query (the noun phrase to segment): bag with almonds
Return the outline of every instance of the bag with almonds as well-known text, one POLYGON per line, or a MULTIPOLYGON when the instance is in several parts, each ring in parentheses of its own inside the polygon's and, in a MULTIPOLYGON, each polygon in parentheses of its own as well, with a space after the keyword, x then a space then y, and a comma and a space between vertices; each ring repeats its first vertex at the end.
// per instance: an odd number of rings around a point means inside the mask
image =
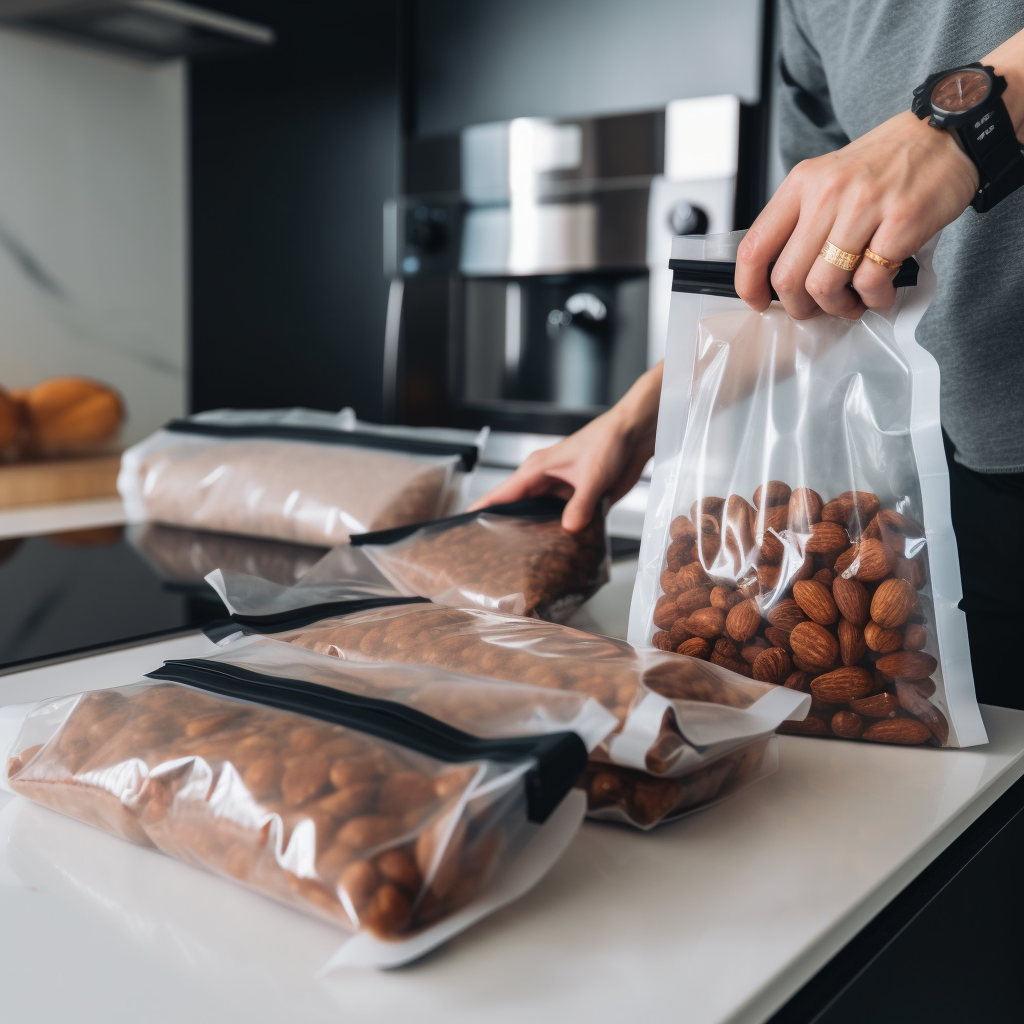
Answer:
POLYGON ((346 541, 351 533, 387 529, 448 515, 460 507, 487 434, 443 429, 383 427, 356 422, 350 409, 335 415, 306 409, 217 410, 173 421, 123 454, 117 485, 130 522, 152 521, 180 527, 262 537, 328 547, 346 541))
POLYGON ((139 683, 40 702, 0 714, 4 776, 11 791, 126 839, 158 850, 357 933, 354 946, 344 945, 333 962, 391 965, 411 960, 532 886, 561 854, 582 820, 584 800, 572 792, 589 752, 615 726, 614 718, 586 695, 458 677, 428 667, 349 665, 274 640, 253 637, 211 657, 167 663, 139 683))
POLYGON ((777 301, 761 314, 749 310, 733 291, 735 250, 742 233, 675 239, 671 317, 652 486, 630 621, 629 640, 702 658, 748 677, 811 694, 813 708, 805 721, 785 723, 783 731, 887 743, 965 746, 987 742, 973 687, 955 541, 950 520, 948 480, 938 417, 939 383, 936 361, 915 340, 914 330, 934 290, 930 248, 905 266, 891 309, 850 321, 826 315, 795 322, 777 301))
POLYGON ((615 731, 592 753, 584 781, 591 815, 647 829, 731 794, 773 770, 777 761, 772 735, 782 720, 803 718, 810 704, 807 695, 736 675, 708 663, 660 651, 638 651, 623 642, 552 623, 485 609, 445 607, 412 598, 386 598, 368 590, 363 580, 353 587, 354 598, 345 603, 341 587, 319 593, 330 600, 319 606, 284 610, 285 594, 266 582, 220 571, 208 577, 242 629, 234 633, 229 625, 210 634, 228 644, 243 632, 268 632, 279 640, 348 661, 434 666, 459 673, 592 696, 616 717, 615 731))

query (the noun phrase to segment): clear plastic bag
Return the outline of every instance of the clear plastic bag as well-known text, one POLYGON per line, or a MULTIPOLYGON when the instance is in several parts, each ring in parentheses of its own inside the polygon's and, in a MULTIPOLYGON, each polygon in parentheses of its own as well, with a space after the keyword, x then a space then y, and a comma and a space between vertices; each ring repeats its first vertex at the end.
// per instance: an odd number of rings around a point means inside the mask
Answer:
MULTIPOLYGON (((754 745, 763 753, 768 739, 785 719, 800 719, 807 713, 809 698, 804 694, 747 679, 705 662, 655 650, 636 650, 621 641, 589 634, 566 626, 482 609, 444 607, 428 603, 388 604, 386 598, 370 597, 281 612, 254 596, 264 587, 242 577, 211 574, 210 578, 243 630, 269 630, 279 640, 352 662, 378 662, 437 666, 459 673, 584 694, 597 700, 616 717, 618 728, 591 756, 591 762, 627 769, 613 799, 600 778, 588 795, 594 815, 648 828, 722 796, 774 767, 772 757, 749 758, 739 752, 754 745), (703 774, 703 780, 718 779, 718 785, 687 785, 679 781, 721 760, 719 774, 703 774), (636 780, 642 775, 659 798, 638 798, 636 780), (245 615, 247 608, 272 609, 256 615, 245 615)), ((231 633, 219 637, 231 643, 231 633)))
POLYGON ((362 935, 359 947, 336 961, 393 964, 418 956, 450 935, 456 919, 466 928, 493 899, 508 873, 529 847, 535 862, 527 874, 536 881, 568 842, 582 815, 560 809, 593 748, 615 724, 609 714, 583 695, 516 687, 413 667, 346 665, 273 640, 252 637, 208 658, 169 663, 138 684, 42 702, 24 710, 6 765, 10 790, 138 844, 150 846, 362 935), (549 824, 558 834, 536 843, 549 824))
POLYGON ((584 530, 574 534, 564 530, 560 521, 565 502, 556 499, 538 498, 497 506, 439 521, 389 531, 354 536, 351 540, 402 593, 425 597, 437 603, 456 606, 473 606, 555 621, 565 621, 609 580, 610 550, 602 508, 584 530))
POLYGON ((249 411, 219 410, 172 422, 124 453, 117 484, 131 522, 155 521, 173 525, 328 546, 345 541, 350 534, 389 528, 448 515, 460 505, 487 433, 460 432, 460 439, 417 428, 376 428, 356 422, 348 409, 335 416, 309 409, 249 411))
POLYGON ((738 234, 675 240, 673 252, 676 272, 652 486, 628 633, 631 641, 689 653, 762 680, 811 693, 813 709, 806 720, 784 725, 784 731, 893 743, 965 746, 987 741, 974 695, 955 541, 950 521, 948 481, 939 424, 938 367, 915 340, 915 328, 934 291, 930 248, 919 254, 917 283, 897 290, 892 308, 852 321, 826 315, 795 322, 776 301, 763 313, 751 312, 730 290, 738 234))

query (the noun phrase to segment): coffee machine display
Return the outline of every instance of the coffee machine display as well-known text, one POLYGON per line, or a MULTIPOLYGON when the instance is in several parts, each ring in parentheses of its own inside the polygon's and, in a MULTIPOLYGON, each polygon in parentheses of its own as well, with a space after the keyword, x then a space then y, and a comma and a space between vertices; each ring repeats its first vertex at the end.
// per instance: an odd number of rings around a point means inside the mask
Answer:
POLYGON ((741 175, 741 143, 751 115, 734 96, 675 101, 662 110, 577 120, 519 119, 467 128, 458 135, 409 143, 406 161, 408 193, 385 208, 385 264, 391 283, 385 347, 385 408, 398 422, 475 427, 487 424, 499 432, 563 434, 578 428, 615 402, 644 370, 663 355, 671 281, 668 263, 672 238, 680 234, 728 231, 742 221, 752 201, 741 175))

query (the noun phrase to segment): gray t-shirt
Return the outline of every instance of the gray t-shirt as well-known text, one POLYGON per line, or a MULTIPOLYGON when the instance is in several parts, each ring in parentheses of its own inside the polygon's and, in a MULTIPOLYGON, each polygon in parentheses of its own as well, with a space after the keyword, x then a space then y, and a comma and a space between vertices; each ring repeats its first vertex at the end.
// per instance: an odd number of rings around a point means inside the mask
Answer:
MULTIPOLYGON (((787 166, 840 147, 909 107, 913 90, 931 73, 978 60, 1024 27, 1024 3, 1017 0, 783 0, 781 11, 782 82, 779 105, 781 150, 787 166)), ((943 231, 934 259, 938 290, 917 331, 918 341, 935 356, 941 370, 941 418, 963 464, 978 471, 994 473, 1024 472, 1024 187, 983 215, 969 208, 943 231)))

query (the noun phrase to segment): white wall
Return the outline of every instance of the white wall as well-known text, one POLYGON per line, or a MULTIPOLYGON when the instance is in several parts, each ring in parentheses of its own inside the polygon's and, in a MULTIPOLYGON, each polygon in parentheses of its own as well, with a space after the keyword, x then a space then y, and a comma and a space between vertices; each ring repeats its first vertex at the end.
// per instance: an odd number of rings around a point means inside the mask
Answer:
POLYGON ((131 443, 184 409, 186 345, 185 66, 179 62, 150 66, 11 31, 0 31, 0 383, 8 387, 26 386, 53 374, 82 374, 110 382, 126 396, 129 417, 124 440, 131 443))

